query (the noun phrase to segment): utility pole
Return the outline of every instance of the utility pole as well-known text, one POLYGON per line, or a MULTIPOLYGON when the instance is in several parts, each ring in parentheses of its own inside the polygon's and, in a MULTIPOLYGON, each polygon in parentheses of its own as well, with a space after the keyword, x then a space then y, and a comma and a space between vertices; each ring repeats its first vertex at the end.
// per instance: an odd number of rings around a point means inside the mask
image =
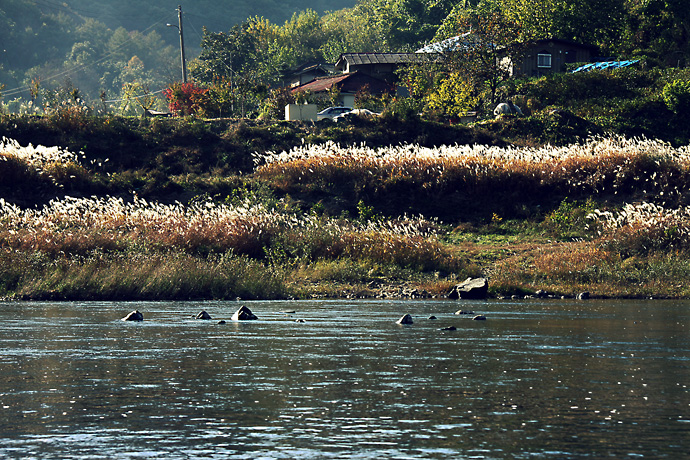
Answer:
POLYGON ((178 26, 171 24, 165 24, 169 27, 174 27, 178 29, 180 38, 181 67, 182 69, 182 79, 183 83, 187 83, 187 76, 185 55, 184 46, 183 26, 182 17, 182 10, 181 5, 178 5, 178 26))

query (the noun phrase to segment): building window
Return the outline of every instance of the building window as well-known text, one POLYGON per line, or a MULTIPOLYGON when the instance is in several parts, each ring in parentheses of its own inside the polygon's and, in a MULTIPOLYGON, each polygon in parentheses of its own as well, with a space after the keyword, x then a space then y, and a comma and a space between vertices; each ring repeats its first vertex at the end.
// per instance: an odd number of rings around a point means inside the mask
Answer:
POLYGON ((551 68, 552 66, 552 55, 549 53, 544 52, 537 54, 537 67, 540 68, 551 68))

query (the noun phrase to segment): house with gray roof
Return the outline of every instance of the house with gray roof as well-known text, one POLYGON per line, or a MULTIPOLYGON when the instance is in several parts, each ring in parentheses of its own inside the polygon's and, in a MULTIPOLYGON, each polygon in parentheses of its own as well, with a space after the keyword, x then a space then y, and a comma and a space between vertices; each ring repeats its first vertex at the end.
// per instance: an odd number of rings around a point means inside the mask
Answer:
POLYGON ((396 70, 411 64, 418 64, 435 61, 439 59, 439 55, 427 53, 346 53, 341 55, 335 64, 335 68, 336 72, 348 73, 359 72, 387 82, 394 85, 397 81, 396 70))

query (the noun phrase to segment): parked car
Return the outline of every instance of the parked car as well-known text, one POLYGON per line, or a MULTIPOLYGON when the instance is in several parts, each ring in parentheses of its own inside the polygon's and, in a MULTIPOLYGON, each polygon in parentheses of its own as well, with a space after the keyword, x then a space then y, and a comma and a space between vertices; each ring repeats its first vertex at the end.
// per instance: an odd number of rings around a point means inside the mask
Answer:
POLYGON ((341 120, 346 120, 351 119, 355 117, 368 118, 372 118, 380 116, 382 114, 371 111, 367 109, 354 109, 350 111, 339 115, 333 118, 333 121, 337 122, 341 120))
POLYGON ((349 112, 353 109, 350 107, 340 106, 338 107, 330 107, 323 110, 317 114, 317 120, 332 119, 338 116, 349 112))

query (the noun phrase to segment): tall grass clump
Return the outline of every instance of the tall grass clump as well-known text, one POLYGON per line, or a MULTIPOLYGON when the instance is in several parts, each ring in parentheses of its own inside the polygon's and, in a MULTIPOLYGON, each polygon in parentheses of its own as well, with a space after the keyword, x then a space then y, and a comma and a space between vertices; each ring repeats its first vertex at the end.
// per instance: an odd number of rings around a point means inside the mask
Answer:
POLYGON ((674 209, 668 209, 653 203, 644 202, 635 204, 627 204, 617 212, 596 210, 588 216, 592 223, 599 228, 600 240, 601 245, 624 256, 645 255, 658 252, 670 253, 675 252, 686 254, 690 253, 690 207, 682 207, 674 209))
POLYGON ((569 295, 588 290, 598 296, 627 297, 686 297, 690 292, 688 281, 690 277, 690 206, 671 209, 652 203, 627 204, 617 211, 594 210, 587 217, 591 228, 596 233, 592 240, 549 245, 507 258, 497 264, 492 275, 493 288, 500 292, 509 293, 518 287, 533 292, 538 289, 569 295))
POLYGON ((256 177, 273 183, 276 189, 291 193, 336 190, 340 195, 347 194, 357 200, 366 197, 368 201, 411 203, 432 208, 438 202, 454 203, 460 200, 474 200, 486 204, 485 208, 504 206, 519 207, 521 202, 539 200, 550 206, 558 203, 568 196, 576 198, 629 194, 641 196, 654 196, 665 202, 678 200, 689 183, 690 148, 686 147, 676 148, 656 140, 615 137, 594 137, 582 143, 561 147, 500 147, 480 145, 460 145, 431 148, 409 145, 373 149, 365 146, 341 147, 333 143, 300 146, 287 151, 256 156, 256 177))
MULTIPOLYGON (((36 254, 47 259, 31 282, 13 272, 3 273, 4 290, 22 295, 32 292, 48 297, 65 298, 113 298, 198 297, 201 291, 214 298, 227 297, 229 292, 242 297, 258 297, 257 290, 245 287, 254 280, 265 290, 263 297, 274 297, 279 290, 275 275, 267 276, 260 273, 279 273, 322 261, 346 259, 368 263, 388 264, 410 269, 455 271, 463 269, 464 263, 438 241, 439 224, 421 217, 365 222, 280 212, 247 201, 234 204, 199 201, 188 205, 151 203, 135 196, 131 201, 112 197, 71 198, 52 201, 40 209, 23 209, 0 198, 0 246, 18 254, 36 254), (216 275, 215 257, 221 257, 227 267, 228 254, 255 270, 241 283, 231 283, 226 276, 216 275)), ((232 268, 231 272, 242 273, 240 269, 232 268)))
POLYGON ((12 294, 20 298, 67 300, 131 300, 194 299, 234 299, 238 297, 249 299, 268 299, 285 298, 287 293, 284 275, 281 271, 244 257, 235 256, 230 253, 205 257, 197 257, 182 253, 110 253, 95 251, 85 256, 63 255, 52 258, 41 257, 40 253, 32 253, 4 250, 0 255, 3 267, 0 271, 0 295, 12 294))
POLYGON ((3 137, 0 141, 0 189, 6 188, 9 195, 21 196, 32 195, 42 192, 55 191, 63 189, 84 186, 92 182, 91 174, 82 166, 83 154, 76 154, 58 147, 47 147, 40 145, 21 146, 17 141, 3 137))

